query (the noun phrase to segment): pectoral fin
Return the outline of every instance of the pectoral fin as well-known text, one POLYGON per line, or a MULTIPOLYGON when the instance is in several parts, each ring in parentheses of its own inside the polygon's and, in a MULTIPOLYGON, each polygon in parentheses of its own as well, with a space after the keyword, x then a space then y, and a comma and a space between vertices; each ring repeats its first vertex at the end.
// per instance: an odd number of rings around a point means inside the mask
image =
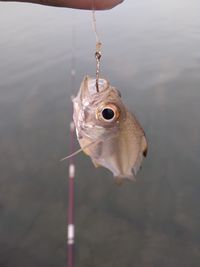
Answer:
POLYGON ((78 154, 83 151, 84 153, 88 155, 87 150, 88 146, 89 148, 90 146, 95 144, 99 142, 95 141, 93 142, 92 142, 88 144, 82 148, 81 148, 68 156, 61 159, 60 161, 63 161, 68 159, 78 154))

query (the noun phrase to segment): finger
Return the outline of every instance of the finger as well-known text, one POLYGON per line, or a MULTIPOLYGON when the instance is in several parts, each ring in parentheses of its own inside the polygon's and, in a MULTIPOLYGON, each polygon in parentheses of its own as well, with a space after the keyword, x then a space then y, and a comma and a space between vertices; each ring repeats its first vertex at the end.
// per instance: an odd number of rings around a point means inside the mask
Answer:
MULTIPOLYGON (((123 0, 12 0, 10 1, 21 2, 28 2, 38 4, 53 6, 62 7, 66 7, 71 8, 80 9, 93 10, 91 9, 99 10, 103 10, 110 9, 114 7, 123 2, 123 0)), ((4 1, 9 2, 8 0, 0 0, 0 1, 4 1)))

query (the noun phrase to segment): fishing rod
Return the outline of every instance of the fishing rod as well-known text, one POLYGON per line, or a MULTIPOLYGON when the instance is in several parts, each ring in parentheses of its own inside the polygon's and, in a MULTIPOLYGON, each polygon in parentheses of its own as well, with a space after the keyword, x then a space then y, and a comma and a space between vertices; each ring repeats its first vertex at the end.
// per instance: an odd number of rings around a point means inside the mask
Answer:
MULTIPOLYGON (((68 174, 69 177, 68 182, 68 217, 67 236, 67 266, 70 267, 74 267, 74 250, 75 236, 75 232, 74 213, 74 188, 75 168, 75 164, 74 157, 69 158, 69 164, 68 169, 69 173, 68 174)), ((74 124, 71 120, 70 127, 70 151, 71 153, 74 149, 74 138, 75 140, 74 131, 74 124)))
MULTIPOLYGON (((75 176, 75 157, 73 156, 69 158, 68 173, 68 197, 67 220, 67 267, 75 267, 75 228, 74 211, 75 207, 74 203, 75 193, 75 186, 74 182, 75 176)), ((94 8, 92 12, 92 17, 93 29, 95 34, 96 40, 96 49, 95 53, 96 63, 96 89, 99 93, 99 78, 100 68, 101 48, 102 44, 101 44, 97 30, 95 14, 94 8)), ((76 71, 75 68, 75 52, 74 54, 75 48, 75 37, 76 31, 75 26, 72 29, 72 45, 71 68, 71 72, 70 70, 71 78, 71 90, 75 89, 74 88, 76 71)), ((75 150, 75 126, 73 121, 71 121, 70 124, 69 154, 72 155, 75 150)), ((71 113, 71 119, 73 115, 73 109, 71 113)))
MULTIPOLYGON (((70 157, 68 163, 68 197, 67 218, 67 267, 74 267, 75 265, 75 255, 74 257, 75 251, 75 219, 74 212, 75 206, 74 208, 75 190, 74 182, 75 176, 75 157, 70 157)), ((73 95, 74 86, 75 88, 76 64, 75 56, 76 40, 76 20, 74 20, 74 23, 72 29, 72 50, 71 54, 70 73, 70 82, 71 92, 73 95)), ((71 155, 74 151, 75 147, 75 128, 73 120, 73 107, 71 104, 71 121, 69 126, 70 130, 69 147, 69 152, 71 155)))

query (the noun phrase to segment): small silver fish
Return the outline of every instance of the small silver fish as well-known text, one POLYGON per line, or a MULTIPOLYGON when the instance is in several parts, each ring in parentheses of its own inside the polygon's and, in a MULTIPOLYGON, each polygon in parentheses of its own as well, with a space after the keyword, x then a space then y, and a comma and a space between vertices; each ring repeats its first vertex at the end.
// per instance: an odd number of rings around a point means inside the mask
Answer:
POLYGON ((147 143, 144 132, 138 121, 136 119, 127 109, 122 102, 120 93, 116 88, 112 87, 106 79, 99 79, 99 92, 97 92, 96 85, 96 79, 86 76, 83 80, 77 96, 73 100, 74 112, 73 116, 77 137, 82 150, 89 156, 96 167, 103 166, 111 171, 119 183, 125 178, 134 180, 142 162, 143 156, 146 156, 147 152, 147 143))

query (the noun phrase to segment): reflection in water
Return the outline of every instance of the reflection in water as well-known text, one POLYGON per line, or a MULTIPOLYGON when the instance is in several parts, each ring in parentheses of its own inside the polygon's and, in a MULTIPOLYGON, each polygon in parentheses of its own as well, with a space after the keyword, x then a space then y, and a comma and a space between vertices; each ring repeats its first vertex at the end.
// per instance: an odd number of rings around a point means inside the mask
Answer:
MULTIPOLYGON (((199 197, 200 185, 199 177, 200 169, 200 98, 199 87, 200 81, 199 48, 200 44, 199 31, 200 21, 198 12, 199 8, 199 1, 193 0, 189 2, 185 0, 169 1, 162 3, 157 0, 137 2, 126 0, 124 4, 112 11, 97 13, 97 19, 104 46, 102 65, 103 75, 119 88, 130 110, 134 111, 145 129, 149 142, 149 154, 135 183, 127 183, 121 187, 116 187, 109 172, 102 168, 95 169, 89 159, 83 155, 77 156, 76 199, 76 266, 90 267, 125 266, 167 266, 200 266, 200 222, 199 197)), ((66 232, 67 166, 58 162, 67 152, 71 103, 70 98, 72 92, 76 94, 83 75, 95 73, 93 53, 95 43, 91 27, 90 13, 13 3, 0 5, 0 29, 1 33, 0 48, 1 61, 0 66, 0 158, 0 266, 30 266, 66 266, 66 232), (72 46, 71 37, 75 15, 76 21, 77 40, 76 49, 77 72, 75 88, 70 88, 69 73, 72 46)))

